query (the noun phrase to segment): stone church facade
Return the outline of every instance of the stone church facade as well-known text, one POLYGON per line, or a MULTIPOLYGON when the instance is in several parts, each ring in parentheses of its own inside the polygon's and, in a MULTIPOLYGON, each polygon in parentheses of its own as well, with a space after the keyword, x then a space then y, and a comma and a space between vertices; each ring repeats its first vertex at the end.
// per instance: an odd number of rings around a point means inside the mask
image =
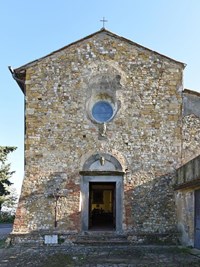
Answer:
POLYGON ((176 200, 177 169, 200 154, 199 139, 200 141, 199 106, 200 97, 198 93, 183 89, 183 76, 184 64, 103 29, 48 55, 12 71, 13 76, 25 95, 25 175, 11 238, 15 242, 45 242, 45 238, 53 236, 57 238, 61 237, 67 242, 76 242, 79 237, 87 234, 108 233, 112 232, 115 236, 125 235, 130 242, 139 243, 146 243, 156 239, 161 242, 175 242, 185 232, 177 227, 178 222, 176 200))

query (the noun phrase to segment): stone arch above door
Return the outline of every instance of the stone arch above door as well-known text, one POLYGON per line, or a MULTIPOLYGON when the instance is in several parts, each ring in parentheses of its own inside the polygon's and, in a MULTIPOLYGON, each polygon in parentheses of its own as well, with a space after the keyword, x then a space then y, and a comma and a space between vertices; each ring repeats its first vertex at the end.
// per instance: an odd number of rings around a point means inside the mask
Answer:
POLYGON ((122 171, 122 166, 118 160, 113 156, 109 154, 105 153, 96 153, 88 158, 85 162, 82 169, 84 171, 122 171))
MULTIPOLYGON (((116 150, 108 150, 106 148, 103 152, 101 148, 98 152, 98 150, 94 150, 84 151, 82 156, 80 159, 80 163, 79 168, 80 172, 85 171, 90 171, 90 166, 92 167, 94 167, 94 165, 92 166, 91 165, 96 161, 100 159, 100 157, 104 157, 105 158, 105 162, 106 164, 104 164, 100 171, 104 168, 104 169, 109 166, 107 165, 105 165, 109 163, 113 165, 114 165, 113 170, 118 171, 122 171, 124 174, 128 168, 129 170, 129 164, 127 160, 123 154, 120 151, 116 150)), ((95 167, 96 169, 97 167, 97 166, 95 167)))

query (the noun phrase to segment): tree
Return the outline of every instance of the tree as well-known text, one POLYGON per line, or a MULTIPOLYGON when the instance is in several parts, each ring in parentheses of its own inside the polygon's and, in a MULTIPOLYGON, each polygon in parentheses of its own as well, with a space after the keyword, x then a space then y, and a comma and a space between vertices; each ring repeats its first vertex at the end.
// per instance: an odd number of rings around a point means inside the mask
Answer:
POLYGON ((13 174, 14 172, 15 171, 11 171, 10 168, 11 164, 8 164, 6 163, 8 154, 13 151, 16 150, 16 147, 0 146, 0 210, 1 212, 2 205, 5 201, 6 200, 6 196, 10 195, 10 191, 9 188, 12 184, 9 180, 13 174))
POLYGON ((16 190, 12 185, 9 189, 9 195, 6 195, 4 199, 5 200, 2 205, 2 211, 8 212, 10 214, 14 214, 16 210, 18 201, 18 195, 16 190))

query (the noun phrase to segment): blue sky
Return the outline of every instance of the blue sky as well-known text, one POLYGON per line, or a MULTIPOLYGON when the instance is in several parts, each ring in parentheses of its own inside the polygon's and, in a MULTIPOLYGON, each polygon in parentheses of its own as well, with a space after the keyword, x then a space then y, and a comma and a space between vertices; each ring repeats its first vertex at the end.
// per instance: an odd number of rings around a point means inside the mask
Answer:
POLYGON ((0 120, 1 124, 0 137, 0 145, 13 145, 19 147, 9 158, 13 168, 16 172, 12 179, 19 193, 23 177, 24 160, 23 156, 24 126, 24 98, 22 93, 10 74, 7 67, 10 65, 15 68, 41 57, 70 43, 97 31, 103 26, 100 20, 103 16, 107 18, 106 28, 115 33, 165 55, 187 64, 184 74, 184 87, 189 88, 200 92, 200 0, 103 0, 99 1, 95 0, 36 0, 32 1, 22 0, 0 0, 0 35, 1 39, 0 46, 0 120))

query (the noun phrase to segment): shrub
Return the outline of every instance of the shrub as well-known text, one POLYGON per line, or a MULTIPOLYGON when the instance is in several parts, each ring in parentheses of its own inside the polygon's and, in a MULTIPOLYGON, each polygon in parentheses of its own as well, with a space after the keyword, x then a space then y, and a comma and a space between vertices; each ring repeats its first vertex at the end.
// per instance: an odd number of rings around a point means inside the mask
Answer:
POLYGON ((14 221, 15 216, 12 214, 8 212, 0 212, 0 223, 13 223, 14 221))

